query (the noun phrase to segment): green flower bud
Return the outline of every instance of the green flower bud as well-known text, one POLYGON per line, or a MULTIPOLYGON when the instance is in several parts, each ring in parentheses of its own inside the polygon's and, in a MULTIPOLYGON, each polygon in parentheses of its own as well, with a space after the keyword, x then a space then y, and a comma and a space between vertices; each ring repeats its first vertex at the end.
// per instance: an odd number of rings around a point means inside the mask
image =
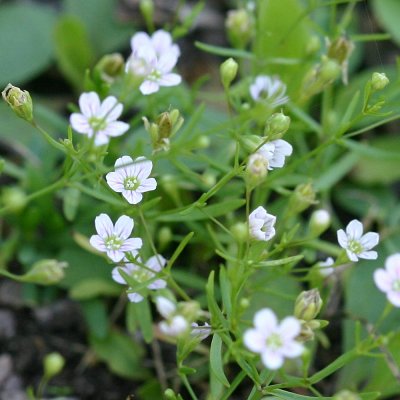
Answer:
POLYGON ((28 122, 32 122, 33 118, 33 106, 31 97, 28 91, 22 91, 21 89, 10 84, 8 84, 1 94, 3 98, 13 110, 17 116, 27 121, 28 122))
POLYGON ((65 262, 61 262, 54 259, 45 259, 35 263, 29 271, 21 277, 21 281, 45 285, 51 285, 57 283, 64 278, 64 269, 68 264, 65 262))
POLYGON ((237 74, 238 68, 238 64, 233 58, 229 58, 220 65, 220 74, 221 80, 225 90, 227 90, 235 78, 237 74))
POLYGON ((243 310, 247 309, 250 305, 250 303, 249 299, 246 298, 242 298, 240 301, 240 308, 243 310))
POLYGON ((313 212, 311 216, 309 225, 309 229, 311 236, 316 237, 317 237, 327 230, 330 225, 331 221, 331 218, 329 212, 325 210, 321 209, 322 210, 317 210, 313 212))
POLYGON ((164 395, 167 400, 176 400, 178 399, 175 393, 172 389, 169 388, 164 391, 164 395))
POLYGON ((262 145, 263 141, 263 140, 260 136, 254 135, 245 135, 247 136, 242 136, 240 139, 244 149, 246 151, 249 153, 253 153, 262 145))
POLYGON ((110 84, 114 82, 117 77, 123 74, 124 70, 124 59, 122 55, 118 53, 112 53, 114 54, 109 54, 102 57, 99 61, 94 68, 94 73, 95 77, 102 81, 110 84))
POLYGON ((237 48, 244 48, 248 44, 250 40, 253 35, 254 27, 254 22, 252 17, 248 10, 244 9, 240 9, 236 10, 232 10, 228 11, 227 17, 225 25, 227 30, 228 37, 232 45, 237 48))
POLYGON ((309 321, 313 320, 318 314, 322 308, 323 302, 320 296, 318 289, 311 289, 313 290, 304 291, 300 293, 296 300, 294 310, 294 316, 300 320, 309 321))
POLYGON ((349 390, 344 389, 335 394, 332 398, 334 400, 361 400, 361 397, 356 393, 349 390))
POLYGON ((140 0, 140 5, 139 3, 140 10, 146 21, 152 21, 154 12, 154 4, 152 0, 140 0))
POLYGON ((371 87, 372 91, 379 91, 383 89, 389 84, 389 80, 386 75, 385 73, 381 73, 375 72, 372 74, 371 81, 371 87))
POLYGON ((209 188, 213 187, 216 183, 217 180, 215 174, 208 172, 206 172, 202 174, 201 178, 206 187, 209 188))
POLYGON ((65 363, 65 359, 62 356, 62 355, 57 352, 52 352, 54 353, 47 354, 44 359, 44 375, 46 378, 48 380, 57 375, 61 372, 64 367, 65 363))
POLYGON ((253 188, 257 186, 264 181, 267 175, 268 171, 268 162, 267 158, 258 152, 257 152, 250 155, 246 168, 245 173, 245 179, 248 184, 253 188))
POLYGON ((318 36, 312 36, 308 41, 306 47, 306 52, 308 55, 312 55, 316 53, 320 50, 321 46, 321 44, 320 40, 318 36))
POLYGON ((197 139, 195 143, 195 147, 199 149, 205 149, 209 147, 211 143, 211 142, 209 137, 204 135, 200 135, 197 139))
POLYGON ((13 213, 18 213, 23 210, 27 203, 27 197, 24 191, 20 187, 16 186, 11 186, 3 189, 1 197, 2 202, 9 211, 13 213))
POLYGON ((290 117, 286 116, 281 112, 279 113, 275 113, 271 115, 268 119, 266 123, 265 135, 270 139, 278 139, 282 137, 286 133, 290 126, 290 117))
POLYGON ((319 75, 321 82, 324 86, 331 83, 339 77, 341 72, 341 68, 339 64, 334 60, 328 58, 324 58, 321 64, 319 71, 319 75))
POLYGON ((316 199, 315 201, 316 193, 313 188, 311 182, 306 184, 299 184, 295 189, 293 193, 289 202, 289 209, 292 214, 296 214, 303 211, 313 204, 317 203, 316 199))
POLYGON ((172 240, 172 233, 171 229, 167 226, 162 226, 158 231, 158 236, 157 234, 158 240, 158 245, 160 249, 161 250, 166 248, 172 240))
POLYGON ((195 321, 198 317, 201 309, 199 303, 196 301, 190 301, 186 302, 180 302, 178 305, 178 311, 177 313, 182 315, 188 321, 195 321))
POLYGON ((327 54, 328 58, 336 60, 340 64, 347 62, 351 54, 354 49, 354 44, 349 39, 344 36, 339 37, 341 38, 336 39, 331 43, 328 39, 328 47, 327 54))
POLYGON ((240 243, 246 242, 248 239, 248 227, 246 223, 238 222, 230 228, 230 230, 234 238, 240 243))

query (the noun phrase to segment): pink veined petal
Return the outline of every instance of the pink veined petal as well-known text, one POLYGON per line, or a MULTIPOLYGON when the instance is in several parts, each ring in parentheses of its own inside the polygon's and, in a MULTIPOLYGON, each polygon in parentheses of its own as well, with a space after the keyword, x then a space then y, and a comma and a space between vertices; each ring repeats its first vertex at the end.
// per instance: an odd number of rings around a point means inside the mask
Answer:
POLYGON ((274 370, 278 369, 282 366, 284 362, 284 358, 281 354, 277 352, 271 351, 268 348, 261 353, 261 358, 264 365, 268 368, 272 370, 274 370))
POLYGON ((126 284, 126 282, 124 278, 121 275, 119 271, 120 268, 123 269, 125 268, 119 267, 114 267, 112 271, 112 279, 116 282, 120 284, 126 284))
POLYGON ((149 80, 145 80, 140 86, 139 89, 143 95, 148 95, 156 92, 159 90, 159 86, 158 83, 149 80))
MULTIPOLYGON (((122 172, 129 168, 133 165, 134 162, 132 158, 128 156, 123 156, 119 158, 118 158, 115 163, 115 169, 122 172)), ((125 178, 127 176, 126 173, 124 174, 125 178)))
POLYGON ((82 93, 79 99, 79 103, 80 109, 83 115, 87 117, 97 116, 100 106, 100 101, 99 97, 96 92, 91 92, 87 93, 82 93))
POLYGON ((347 237, 348 235, 349 239, 360 239, 363 234, 363 226, 361 222, 357 220, 353 220, 347 225, 346 229, 347 237))
POLYGON ((140 192, 131 190, 124 190, 122 193, 123 197, 131 204, 137 204, 142 200, 143 196, 140 192))
POLYGON ((83 134, 88 134, 88 133, 91 129, 89 122, 88 124, 88 119, 83 115, 79 113, 72 113, 70 117, 70 124, 73 129, 77 132, 83 134))
POLYGON ((113 96, 108 96, 101 104, 98 115, 98 117, 103 118, 105 118, 109 122, 117 120, 120 116, 123 110, 123 106, 120 102, 119 104, 117 98, 113 96))
POLYGON ((136 249, 140 249, 141 248, 143 243, 141 238, 131 238, 130 239, 126 239, 122 245, 121 244, 120 250, 123 252, 129 252, 136 249))
POLYGON ((151 44, 151 40, 148 34, 144 32, 137 32, 131 39, 131 47, 133 52, 137 51, 140 47, 144 47, 152 45, 151 44))
POLYGON ((140 182, 141 181, 147 178, 151 173, 151 172, 153 165, 152 161, 148 160, 143 157, 140 157, 135 159, 135 177, 136 175, 140 182))
POLYGON ((175 73, 170 73, 163 75, 158 81, 159 85, 162 86, 168 87, 175 86, 181 83, 182 79, 180 75, 175 73))
POLYGON ((375 251, 364 251, 356 256, 358 256, 360 258, 371 260, 374 260, 378 258, 378 253, 375 251))
POLYGON ((118 250, 108 250, 107 253, 107 255, 112 261, 117 262, 121 261, 124 257, 124 253, 122 251, 118 250))
POLYGON ((296 337, 300 332, 301 330, 301 326, 299 321, 294 317, 287 317, 282 320, 278 329, 280 336, 285 340, 292 339, 296 337))
POLYGON ((120 174, 115 172, 110 172, 106 175, 106 179, 107 183, 111 188, 113 190, 116 192, 121 192, 126 189, 124 189, 123 181, 120 174))
POLYGON ((97 232, 100 237, 105 238, 110 237, 113 233, 114 227, 110 217, 106 214, 103 213, 101 214, 95 218, 95 227, 97 232))
POLYGON ((364 249, 368 250, 376 246, 379 242, 379 234, 374 232, 369 232, 367 233, 361 237, 360 242, 364 249))
POLYGON ((387 297, 388 301, 390 301, 394 306, 399 307, 400 307, 400 293, 398 292, 390 291, 392 292, 387 293, 387 297))
POLYGON ((129 130, 130 126, 130 125, 124 122, 118 121, 108 122, 106 129, 102 132, 108 136, 113 137, 121 136, 122 135, 129 130))
POLYGON ((246 347, 250 350, 257 353, 260 353, 265 350, 266 344, 266 337, 259 330, 253 329, 249 329, 247 330, 246 330, 243 337, 243 341, 246 347))
POLYGON ((356 255, 356 254, 347 249, 346 248, 346 252, 349 259, 354 262, 358 262, 358 257, 360 257, 360 254, 356 255))
POLYGON ((143 296, 137 293, 127 293, 127 296, 130 301, 136 303, 141 302, 143 300, 143 296))
POLYGON ((148 285, 148 289, 155 290, 162 289, 166 287, 167 285, 166 281, 162 279, 158 279, 152 283, 148 285))
POLYGON ((98 146, 104 145, 108 143, 109 143, 109 138, 106 133, 103 132, 105 131, 100 131, 96 133, 95 141, 95 145, 98 146))
POLYGON ((161 271, 164 266, 166 265, 167 261, 164 257, 158 254, 151 257, 147 260, 146 265, 148 268, 156 272, 157 272, 161 271))
POLYGON ((98 235, 92 235, 90 239, 90 242, 91 246, 100 251, 103 252, 107 251, 103 238, 102 238, 98 235))
POLYGON ((157 183, 155 179, 154 178, 150 178, 141 182, 141 184, 138 189, 139 192, 145 192, 155 190, 157 186, 157 183))
POLYGON ((384 292, 389 292, 392 288, 392 278, 389 274, 388 272, 383 269, 377 269, 374 273, 373 278, 374 276, 374 281, 379 290, 383 291, 384 292))
POLYGON ((257 329, 261 331, 266 335, 275 330, 277 326, 277 318, 273 311, 267 308, 265 308, 255 313, 254 320, 254 324, 257 329))
POLYGON ((346 234, 343 229, 341 229, 337 231, 337 237, 339 245, 343 248, 346 249, 348 244, 348 238, 346 234))
POLYGON ((282 354, 286 357, 290 358, 294 358, 299 356, 303 353, 304 349, 303 345, 293 340, 284 344, 284 345, 280 350, 282 354))
POLYGON ((123 216, 119 217, 115 225, 114 230, 114 234, 118 236, 118 237, 122 239, 126 239, 129 237, 132 232, 134 225, 134 223, 133 219, 125 215, 121 215, 123 216))

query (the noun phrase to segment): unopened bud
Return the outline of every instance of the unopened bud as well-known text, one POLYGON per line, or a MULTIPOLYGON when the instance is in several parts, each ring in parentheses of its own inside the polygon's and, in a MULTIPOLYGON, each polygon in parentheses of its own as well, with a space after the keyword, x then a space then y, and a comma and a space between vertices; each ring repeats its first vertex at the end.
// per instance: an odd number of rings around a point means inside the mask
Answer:
POLYGON ((167 226, 162 226, 158 231, 158 236, 157 234, 158 240, 158 245, 160 249, 160 250, 164 249, 168 246, 172 239, 172 233, 171 229, 167 226))
POLYGON ((318 289, 313 289, 308 291, 304 291, 300 293, 296 300, 294 310, 294 316, 299 319, 306 321, 310 321, 314 319, 320 311, 323 304, 322 300, 319 293, 318 289))
POLYGON ((371 81, 371 87, 372 91, 379 91, 383 89, 389 84, 389 80, 386 75, 385 73, 381 73, 375 72, 372 74, 371 81))
POLYGON ((341 36, 340 38, 336 39, 332 42, 328 41, 328 45, 327 56, 332 59, 336 60, 341 65, 348 60, 351 54, 354 49, 354 45, 346 36, 341 36))
POLYGON ((260 153, 257 152, 250 155, 248 161, 245 172, 245 177, 246 181, 251 187, 255 187, 264 181, 265 177, 267 176, 268 170, 268 161, 266 157, 260 153))
POLYGON ((245 9, 240 9, 236 10, 232 10, 228 11, 226 22, 226 26, 228 37, 230 41, 233 46, 238 48, 242 48, 246 47, 252 36, 254 27, 253 19, 250 12, 245 9))
POLYGON ((27 198, 26 194, 20 187, 16 186, 12 186, 8 187, 5 187, 2 192, 1 199, 3 204, 10 212, 14 213, 18 213, 23 210, 27 203, 27 198))
POLYGON ((238 64, 233 58, 229 58, 220 65, 220 77, 225 90, 227 90, 235 78, 237 74, 238 68, 238 64))
POLYGON ((167 400, 178 400, 178 398, 174 391, 171 389, 169 388, 164 391, 164 395, 167 400))
POLYGON ((204 184, 207 188, 209 188, 213 187, 216 183, 217 180, 215 174, 208 172, 206 172, 202 174, 201 178, 204 184))
POLYGON ((33 106, 31 97, 28 91, 22 91, 21 89, 10 84, 8 84, 1 94, 3 98, 13 110, 17 116, 29 122, 33 121, 33 106))
POLYGON ((103 56, 94 68, 94 73, 97 78, 107 83, 113 83, 116 77, 120 76, 124 71, 124 59, 122 55, 118 53, 114 53, 103 56))
POLYGON ((199 149, 204 149, 209 147, 211 143, 210 139, 209 137, 204 135, 200 135, 197 139, 195 143, 195 147, 199 149))
POLYGON ((317 237, 327 230, 330 225, 331 219, 329 212, 325 210, 321 209, 322 210, 317 210, 313 212, 310 219, 309 228, 311 236, 316 237, 317 237))
POLYGON ((328 58, 324 58, 322 62, 319 70, 319 74, 321 81, 321 83, 325 85, 329 84, 339 77, 339 76, 341 72, 341 68, 338 62, 334 60, 328 58))
POLYGON ((335 394, 332 398, 334 400, 361 400, 361 396, 360 396, 356 393, 346 389, 344 389, 335 394))
POLYGON ((35 263, 29 271, 21 277, 22 282, 27 282, 45 285, 51 285, 57 283, 65 277, 64 269, 69 264, 53 259, 45 259, 35 263))
POLYGON ((249 153, 253 153, 262 145, 263 141, 263 140, 260 136, 254 135, 245 135, 247 136, 242 136, 240 139, 244 149, 246 151, 249 153))
POLYGON ((308 40, 306 47, 306 53, 310 55, 312 55, 319 51, 321 47, 321 43, 319 37, 315 35, 308 40))
POLYGON ((248 227, 246 223, 238 222, 230 228, 230 230, 234 238, 240 243, 246 242, 248 239, 248 227))
POLYGON ((290 126, 290 117, 286 116, 281 112, 279 113, 275 113, 271 115, 268 119, 266 124, 265 135, 270 139, 278 139, 282 137, 286 133, 290 126))
POLYGON ((57 375, 61 372, 64 367, 65 363, 65 359, 62 356, 62 355, 57 352, 52 352, 54 353, 47 354, 44 359, 44 375, 48 380, 57 375))
POLYGON ((242 310, 246 309, 250 306, 250 302, 249 299, 245 298, 242 298, 240 301, 240 307, 242 310))
POLYGON ((299 213, 303 211, 313 204, 317 203, 316 199, 315 201, 316 193, 313 188, 312 184, 308 183, 306 184, 299 184, 295 189, 290 200, 289 205, 290 211, 292 214, 299 213))

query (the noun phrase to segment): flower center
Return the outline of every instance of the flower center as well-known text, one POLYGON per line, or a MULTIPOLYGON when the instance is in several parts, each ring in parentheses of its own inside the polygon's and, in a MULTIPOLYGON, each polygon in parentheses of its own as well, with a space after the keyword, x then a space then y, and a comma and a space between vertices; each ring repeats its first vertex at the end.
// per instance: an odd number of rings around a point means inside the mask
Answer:
POLYGON ((126 177, 124 181, 124 186, 125 190, 136 190, 140 185, 140 184, 139 180, 135 177, 126 177))
POLYGON ((131 274, 132 278, 136 281, 140 283, 144 282, 152 278, 153 276, 153 274, 149 271, 148 271, 143 268, 139 268, 137 269, 132 271, 131 274))
POLYGON ((96 132, 103 130, 107 127, 107 123, 105 119, 104 118, 92 117, 89 119, 89 123, 93 130, 96 132))
POLYGON ((392 289, 397 292, 400 292, 400 279, 396 279, 398 280, 393 281, 392 285, 392 289))
POLYGON ((348 244, 348 251, 349 249, 352 253, 357 254, 361 253, 363 251, 363 247, 360 243, 359 241, 352 239, 354 240, 350 240, 348 244))
POLYGON ((155 69, 156 70, 154 70, 148 75, 147 79, 153 81, 158 81, 162 76, 161 72, 155 69))
POLYGON ((105 245, 108 251, 109 250, 118 250, 121 246, 123 243, 123 241, 117 236, 113 235, 108 237, 105 239, 105 245))
POLYGON ((283 345, 281 337, 276 333, 273 333, 267 338, 266 343, 268 347, 273 349, 274 350, 279 349, 283 345))

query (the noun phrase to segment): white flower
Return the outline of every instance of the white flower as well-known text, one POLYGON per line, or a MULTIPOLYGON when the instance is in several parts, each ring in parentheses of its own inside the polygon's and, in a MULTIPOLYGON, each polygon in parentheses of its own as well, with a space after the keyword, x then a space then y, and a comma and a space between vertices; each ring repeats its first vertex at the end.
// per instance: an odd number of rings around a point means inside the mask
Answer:
POLYGON ((106 252, 108 257, 115 262, 121 261, 124 257, 126 252, 134 251, 142 247, 142 240, 139 238, 129 238, 133 229, 134 225, 133 219, 125 215, 124 215, 119 218, 114 226, 110 218, 107 214, 101 213, 95 220, 95 225, 98 235, 92 235, 90 239, 90 243, 93 247, 102 252, 106 252))
POLYGON ((374 280, 376 285, 382 292, 386 293, 387 298, 395 307, 400 307, 400 253, 395 253, 387 258, 385 262, 385 269, 377 269, 374 273, 374 280))
POLYGON ((301 326, 299 320, 294 317, 285 317, 279 325, 276 316, 270 309, 262 309, 256 313, 253 321, 256 328, 246 330, 243 339, 245 346, 252 351, 260 354, 263 364, 268 368, 272 370, 279 369, 283 364, 285 358, 295 358, 302 354, 304 347, 294 339, 300 334, 301 326))
POLYGON ((335 268, 331 266, 334 264, 334 261, 332 257, 328 257, 325 261, 320 261, 318 264, 318 270, 321 275, 325 277, 327 277, 333 273, 334 273, 335 269, 335 268))
POLYGON ((73 129, 80 134, 84 134, 91 138, 95 136, 94 142, 96 146, 107 144, 110 138, 122 135, 129 129, 129 124, 117 120, 120 116, 123 110, 123 105, 113 96, 109 96, 101 103, 99 97, 96 92, 82 93, 79 99, 79 104, 81 113, 73 113, 70 117, 70 123, 73 129))
POLYGON ((276 221, 276 217, 270 214, 261 206, 258 206, 249 216, 249 233, 251 237, 258 240, 267 241, 271 239, 275 234, 274 225, 276 221))
POLYGON ((153 48, 157 56, 159 57, 164 54, 170 54, 178 58, 180 55, 180 50, 177 44, 173 43, 171 34, 169 32, 162 30, 158 30, 150 37, 147 33, 143 32, 139 32, 134 35, 131 40, 131 46, 133 54, 139 50, 139 49, 149 47, 153 48))
POLYGON ((161 315, 166 319, 158 324, 161 332, 168 336, 177 337, 181 335, 187 331, 189 325, 185 317, 177 313, 177 308, 175 303, 164 297, 158 296, 156 299, 156 305, 157 309, 161 315))
MULTIPOLYGON (((155 255, 148 259, 146 263, 145 262, 146 267, 133 263, 127 263, 122 267, 115 267, 112 272, 112 277, 115 282, 122 284, 127 284, 120 272, 121 268, 126 274, 131 276, 136 282, 141 283, 148 281, 154 278, 156 274, 162 270, 166 263, 166 260, 160 255, 155 255)), ((154 290, 162 289, 166 287, 166 281, 162 279, 157 279, 147 285, 147 289, 154 290)), ((143 300, 143 296, 138 293, 128 293, 128 297, 131 302, 139 302, 143 300)), ((138 258, 138 262, 142 264, 141 258, 138 258)))
POLYGON ((280 79, 276 77, 272 77, 264 75, 259 75, 261 76, 257 76, 254 82, 250 87, 250 93, 253 100, 258 101, 267 101, 274 107, 287 103, 289 99, 288 96, 285 96, 286 90, 286 86, 280 79))
POLYGON ((283 168, 285 161, 285 157, 290 156, 293 150, 292 146, 286 141, 281 139, 279 139, 267 143, 262 146, 255 152, 260 154, 267 160, 268 164, 268 170, 271 170, 275 168, 283 168))
POLYGON ((363 227, 360 221, 356 220, 352 220, 346 227, 346 232, 341 229, 337 231, 337 236, 340 246, 345 249, 350 261, 357 262, 358 258, 371 259, 376 259, 378 255, 376 251, 368 251, 378 244, 379 240, 379 234, 374 232, 370 232, 363 235, 363 227))
POLYGON ((145 192, 155 190, 157 186, 157 181, 153 178, 148 178, 152 169, 152 162, 142 157, 137 158, 134 160, 128 156, 124 156, 117 159, 115 163, 115 172, 111 172, 106 175, 106 179, 109 186, 116 192, 120 192, 130 204, 136 204, 140 202, 143 196, 142 193, 145 192))
POLYGON ((211 327, 206 321, 203 326, 202 326, 195 322, 194 321, 191 325, 191 331, 190 333, 192 337, 196 338, 201 341, 206 339, 211 333, 211 327))

